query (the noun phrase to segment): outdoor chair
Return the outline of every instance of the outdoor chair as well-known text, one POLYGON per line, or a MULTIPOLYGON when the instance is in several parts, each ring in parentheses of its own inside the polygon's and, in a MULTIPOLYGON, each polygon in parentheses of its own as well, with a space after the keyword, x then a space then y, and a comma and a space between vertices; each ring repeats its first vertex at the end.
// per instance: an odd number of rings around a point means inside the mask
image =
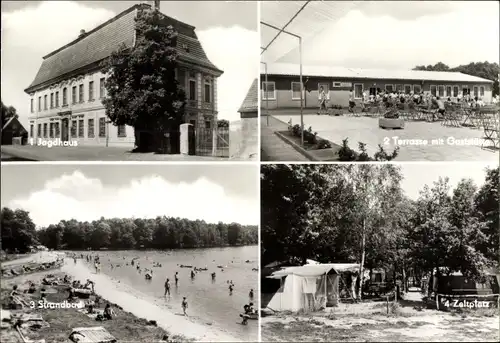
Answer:
POLYGON ((499 148, 499 138, 500 140, 499 132, 499 128, 500 124, 498 114, 493 116, 483 116, 483 121, 484 139, 481 147, 482 149, 487 141, 493 143, 493 148, 499 148))

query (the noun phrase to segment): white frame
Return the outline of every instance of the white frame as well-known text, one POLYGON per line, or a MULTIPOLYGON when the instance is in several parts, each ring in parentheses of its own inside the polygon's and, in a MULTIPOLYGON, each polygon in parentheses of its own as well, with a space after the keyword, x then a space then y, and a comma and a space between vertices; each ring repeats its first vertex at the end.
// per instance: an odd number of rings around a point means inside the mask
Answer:
POLYGON ((403 85, 401 84, 395 84, 395 90, 396 92, 400 91, 404 91, 404 83, 403 85), (398 86, 402 87, 400 88, 402 89, 398 90, 398 86))
POLYGON ((197 83, 195 78, 188 77, 188 101, 197 101, 197 83), (194 91, 194 99, 191 99, 191 92, 190 85, 191 81, 194 81, 194 86, 195 84, 194 91))
POLYGON ((438 85, 430 85, 430 95, 433 96, 438 96, 438 85), (432 92, 432 89, 434 86, 436 90, 434 95, 432 92))
POLYGON ((413 86, 410 84, 404 84, 403 86, 403 90, 405 94, 411 94, 409 93, 413 92, 413 86), (409 86, 410 88, 410 92, 408 93, 406 93, 406 87, 409 86))
POLYGON ((479 97, 484 97, 485 95, 485 90, 486 92, 485 86, 479 86, 479 97), (481 96, 481 89, 483 90, 482 94, 483 93, 481 96))
POLYGON ((457 85, 453 86, 452 87, 452 97, 458 98, 460 94, 460 87, 457 85), (457 90, 457 95, 453 95, 456 93, 454 91, 456 86, 457 90))
POLYGON ((353 86, 353 97, 355 100, 358 99, 363 99, 364 84, 362 83, 354 83, 353 86), (361 85, 361 95, 360 97, 356 97, 356 87, 357 85, 361 85))
POLYGON ((203 93, 203 102, 207 104, 211 104, 213 101, 212 89, 212 85, 210 81, 207 81, 206 78, 204 82, 203 93), (206 96, 206 88, 207 84, 209 87, 209 101, 207 101, 206 96))
POLYGON ((475 97, 477 96, 479 99, 480 94, 479 96, 479 86, 473 86, 472 89, 472 96, 475 97), (477 89, 477 94, 476 96, 475 89, 477 89))
POLYGON ((322 86, 325 90, 325 85, 327 89, 327 91, 325 91, 326 99, 329 100, 330 100, 330 89, 329 82, 320 82, 319 81, 317 90, 318 94, 318 100, 320 100, 320 92, 319 94, 320 86, 322 86))
POLYGON ((294 97, 294 89, 293 85, 295 84, 299 84, 299 86, 301 89, 299 92, 303 92, 303 88, 301 87, 300 86, 300 82, 298 81, 292 81, 291 84, 291 99, 294 100, 300 100, 301 98, 300 93, 299 93, 299 97, 294 97))
POLYGON ((384 84, 384 91, 388 92, 387 87, 387 86, 391 86, 392 90, 390 91, 391 93, 395 91, 395 84, 384 84))
POLYGON ((275 81, 262 81, 261 86, 261 100, 276 100, 276 90, 275 81), (269 92, 264 91, 264 84, 268 83, 266 84, 272 84, 273 86, 273 97, 271 98, 264 97, 264 94, 269 92))
POLYGON ((422 92, 422 85, 418 84, 414 84, 412 85, 413 87, 414 94, 419 94, 422 92), (415 86, 418 86, 419 90, 419 92, 417 93, 415 90, 415 86))

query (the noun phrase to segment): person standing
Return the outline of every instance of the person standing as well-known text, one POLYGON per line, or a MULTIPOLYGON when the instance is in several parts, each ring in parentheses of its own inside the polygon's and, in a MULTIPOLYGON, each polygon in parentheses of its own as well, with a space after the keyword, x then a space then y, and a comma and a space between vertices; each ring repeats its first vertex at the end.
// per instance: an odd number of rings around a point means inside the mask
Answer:
POLYGON ((170 286, 169 279, 167 278, 164 285, 165 291, 164 297, 165 296, 167 296, 167 293, 169 297, 170 295, 170 286))
POLYGON ((327 112, 326 99, 326 94, 324 90, 323 86, 321 86, 319 92, 319 110, 317 114, 319 115, 322 114, 323 110, 326 112, 327 112))
POLYGON ((186 317, 187 315, 187 311, 186 313, 188 306, 188 305, 186 297, 183 297, 183 299, 181 304, 183 311, 183 313, 186 317))
POLYGON ((178 284, 178 280, 179 280, 178 276, 178 272, 176 272, 174 276, 175 280, 175 285, 177 288, 178 284))

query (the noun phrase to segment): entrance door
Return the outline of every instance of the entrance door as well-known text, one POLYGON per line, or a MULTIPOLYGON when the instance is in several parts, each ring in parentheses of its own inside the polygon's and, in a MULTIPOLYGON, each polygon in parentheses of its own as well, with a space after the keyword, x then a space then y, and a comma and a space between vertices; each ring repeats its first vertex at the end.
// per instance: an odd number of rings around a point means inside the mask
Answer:
POLYGON ((69 119, 65 118, 67 119, 62 119, 62 121, 61 126, 62 124, 61 131, 61 140, 64 141, 68 141, 69 139, 69 119))
POLYGON ((189 125, 188 128, 188 155, 196 155, 196 141, 195 130, 194 125, 189 125))

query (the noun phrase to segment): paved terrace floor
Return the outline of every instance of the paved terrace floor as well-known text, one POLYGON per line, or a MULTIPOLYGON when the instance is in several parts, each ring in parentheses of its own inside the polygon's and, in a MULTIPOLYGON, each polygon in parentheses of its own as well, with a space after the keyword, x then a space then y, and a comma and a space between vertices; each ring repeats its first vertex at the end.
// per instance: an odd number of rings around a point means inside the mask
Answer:
MULTIPOLYGON (((343 139, 348 138, 350 147, 359 152, 358 142, 366 143, 368 152, 372 156, 378 149, 380 143, 388 153, 392 152, 396 145, 393 140, 393 136, 403 140, 426 140, 430 141, 442 138, 444 144, 424 145, 420 144, 400 145, 400 152, 394 161, 499 161, 499 150, 494 150, 486 147, 491 146, 492 142, 486 142, 485 149, 481 147, 481 142, 477 145, 465 145, 451 144, 449 140, 480 139, 484 137, 483 129, 477 129, 466 127, 454 127, 444 126, 439 122, 406 121, 404 130, 386 130, 378 127, 378 118, 363 117, 315 115, 316 110, 306 109, 304 117, 304 128, 311 126, 313 131, 317 132, 319 136, 340 145, 343 139)), ((300 110, 296 109, 270 111, 270 115, 281 121, 285 127, 291 118, 293 125, 300 124, 300 110)))
POLYGON ((18 145, 1 146, 1 153, 2 161, 19 161, 23 160, 42 161, 228 161, 228 158, 204 156, 173 155, 149 153, 132 153, 129 148, 117 147, 84 146, 72 147, 54 147, 50 148, 37 146, 26 145, 22 146, 18 145))
POLYGON ((261 116, 261 161, 309 161, 307 159, 290 145, 286 143, 273 132, 280 131, 287 130, 288 126, 284 123, 271 116, 261 116))

